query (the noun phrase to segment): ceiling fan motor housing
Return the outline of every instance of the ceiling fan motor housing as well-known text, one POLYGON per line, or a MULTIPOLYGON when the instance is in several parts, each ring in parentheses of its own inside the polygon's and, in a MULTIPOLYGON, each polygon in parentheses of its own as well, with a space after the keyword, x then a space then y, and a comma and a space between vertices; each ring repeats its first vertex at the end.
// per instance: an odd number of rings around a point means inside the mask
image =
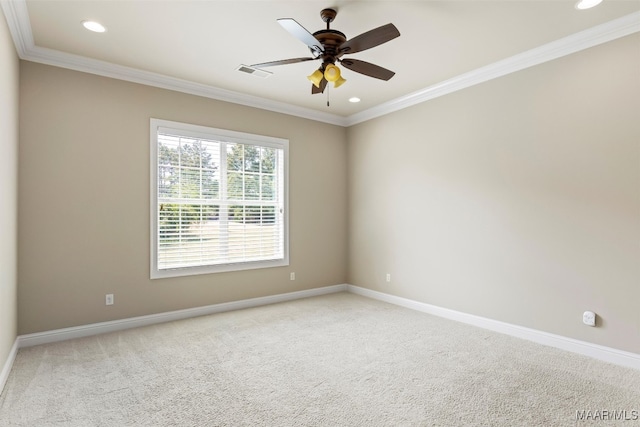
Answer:
POLYGON ((324 69, 327 64, 335 64, 338 57, 342 55, 339 51, 339 47, 347 40, 345 34, 339 31, 330 29, 330 23, 334 21, 337 14, 337 10, 332 8, 325 8, 320 13, 322 20, 327 24, 327 28, 313 33, 313 36, 320 42, 324 49, 322 56, 322 69, 324 69))
POLYGON ((329 29, 325 30, 321 30, 313 33, 313 36, 322 44, 325 49, 321 56, 324 64, 330 63, 335 64, 336 60, 344 53, 339 51, 339 47, 347 40, 345 35, 341 32, 336 30, 329 29))

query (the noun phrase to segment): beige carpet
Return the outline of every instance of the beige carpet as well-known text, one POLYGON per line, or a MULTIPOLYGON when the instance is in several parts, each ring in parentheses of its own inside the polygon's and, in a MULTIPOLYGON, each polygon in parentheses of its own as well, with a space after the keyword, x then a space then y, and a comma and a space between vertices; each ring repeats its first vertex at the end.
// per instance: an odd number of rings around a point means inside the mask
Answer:
POLYGON ((631 420, 640 408, 640 371, 626 369, 548 347, 346 293, 341 293, 57 343, 20 350, 0 401, 0 426, 449 426, 511 426, 640 425, 640 420, 631 420), (583 411, 591 419, 576 421, 576 411, 583 411), (612 411, 623 417, 628 421, 613 421, 612 411))

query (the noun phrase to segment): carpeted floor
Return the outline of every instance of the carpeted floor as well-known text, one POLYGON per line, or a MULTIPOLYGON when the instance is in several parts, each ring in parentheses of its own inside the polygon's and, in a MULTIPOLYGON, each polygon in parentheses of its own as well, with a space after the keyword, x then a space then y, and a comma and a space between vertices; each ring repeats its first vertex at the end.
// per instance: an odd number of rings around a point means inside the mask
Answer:
POLYGON ((341 293, 39 346, 20 350, 0 401, 0 426, 433 426, 513 426, 640 425, 640 371, 619 367, 533 343, 347 293, 341 293), (577 413, 586 418, 577 421, 577 413))

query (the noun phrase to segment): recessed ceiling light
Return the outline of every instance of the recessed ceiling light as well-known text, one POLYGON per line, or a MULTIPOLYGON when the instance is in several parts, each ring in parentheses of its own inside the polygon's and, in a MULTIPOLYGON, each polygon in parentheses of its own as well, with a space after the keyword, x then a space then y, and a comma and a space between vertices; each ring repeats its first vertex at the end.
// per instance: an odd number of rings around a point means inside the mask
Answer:
POLYGON ((361 99, 357 97, 351 97, 350 99, 349 97, 349 102, 353 103, 357 103, 361 101, 361 99))
POLYGON ((580 0, 576 3, 575 8, 581 10, 588 9, 596 6, 602 2, 602 0, 580 0))
POLYGON ((88 30, 95 32, 102 33, 106 31, 105 27, 99 23, 95 21, 85 20, 86 21, 82 21, 82 25, 88 30))

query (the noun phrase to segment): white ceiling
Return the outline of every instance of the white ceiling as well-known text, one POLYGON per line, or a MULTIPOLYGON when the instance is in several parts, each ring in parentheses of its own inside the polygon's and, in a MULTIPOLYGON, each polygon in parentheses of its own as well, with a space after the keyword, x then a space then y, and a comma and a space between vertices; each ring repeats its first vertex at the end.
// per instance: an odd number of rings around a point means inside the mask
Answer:
POLYGON ((2 5, 20 56, 26 59, 185 91, 342 124, 347 120, 372 115, 383 106, 390 108, 462 80, 480 69, 489 77, 491 69, 504 74, 496 65, 512 64, 511 72, 524 67, 543 53, 546 60, 605 41, 611 32, 616 37, 640 30, 640 0, 606 0, 595 8, 581 11, 574 8, 575 0, 376 1, 316 0, 281 1, 261 0, 162 1, 122 0, 101 1, 91 0, 3 0, 2 5), (329 88, 330 104, 327 108, 327 94, 311 95, 311 83, 305 78, 320 65, 317 61, 267 68, 274 74, 264 79, 236 71, 238 65, 309 56, 308 48, 288 33, 275 20, 279 18, 293 18, 312 33, 325 27, 319 12, 326 7, 336 8, 339 14, 330 27, 342 31, 349 38, 390 22, 400 30, 400 37, 378 47, 350 56, 394 70, 397 74, 387 82, 342 69, 347 82, 338 89, 329 88), (90 33, 81 26, 81 20, 97 20, 108 28, 105 34, 90 33), (361 97, 362 102, 355 104, 347 102, 351 96, 361 97), (584 34, 589 35, 590 43, 584 44, 584 34))

